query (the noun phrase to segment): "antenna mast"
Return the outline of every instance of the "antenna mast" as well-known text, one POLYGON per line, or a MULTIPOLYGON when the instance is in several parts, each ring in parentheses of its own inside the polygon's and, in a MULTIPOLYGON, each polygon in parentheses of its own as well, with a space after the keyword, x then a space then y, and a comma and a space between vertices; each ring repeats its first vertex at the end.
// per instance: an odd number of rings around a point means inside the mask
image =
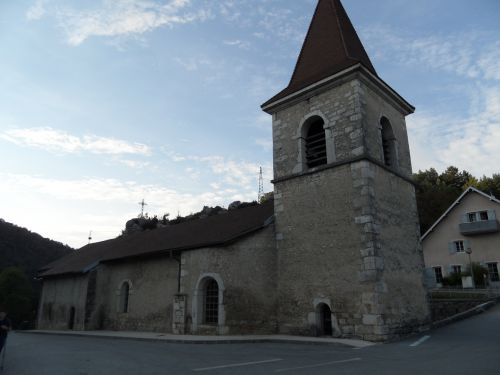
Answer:
POLYGON ((146 203, 145 202, 143 198, 142 201, 137 204, 141 205, 141 212, 139 217, 142 218, 144 217, 144 207, 148 204, 146 203))
POLYGON ((89 231, 88 240, 88 244, 90 244, 92 239, 92 231, 89 231))
POLYGON ((263 192, 263 176, 262 167, 260 167, 259 178, 259 184, 258 197, 258 201, 259 203, 264 193, 263 192))

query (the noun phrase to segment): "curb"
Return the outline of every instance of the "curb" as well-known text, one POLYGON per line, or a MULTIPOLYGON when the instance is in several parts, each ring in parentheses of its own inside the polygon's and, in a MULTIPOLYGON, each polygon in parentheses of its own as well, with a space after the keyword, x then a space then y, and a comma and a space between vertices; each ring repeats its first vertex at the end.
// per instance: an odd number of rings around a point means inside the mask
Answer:
POLYGON ((216 339, 176 338, 171 337, 165 338, 160 334, 156 337, 118 336, 71 332, 56 332, 31 330, 29 331, 16 331, 16 333, 27 334, 67 336, 119 340, 144 341, 164 343, 187 344, 236 344, 259 343, 279 343, 292 344, 315 345, 335 346, 355 348, 362 348, 370 346, 377 345, 376 343, 359 341, 355 343, 347 339, 345 343, 341 338, 336 341, 327 341, 300 339, 291 337, 289 338, 272 337, 260 338, 220 338, 216 339))
POLYGON ((481 313, 494 306, 498 302, 498 298, 478 305, 470 309, 452 316, 433 323, 431 324, 431 328, 438 328, 473 316, 481 313))

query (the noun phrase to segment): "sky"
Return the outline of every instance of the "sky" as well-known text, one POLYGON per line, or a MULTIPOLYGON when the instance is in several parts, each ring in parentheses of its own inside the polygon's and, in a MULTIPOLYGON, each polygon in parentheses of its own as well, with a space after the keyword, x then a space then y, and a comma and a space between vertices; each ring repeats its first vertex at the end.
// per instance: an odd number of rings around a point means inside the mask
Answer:
MULTIPOLYGON (((140 201, 144 198, 148 215, 184 215, 199 211, 205 205, 227 205, 234 200, 249 201, 257 199, 259 167, 263 168, 265 191, 272 191, 272 163, 271 117, 261 111, 259 105, 287 86, 317 0, 18 0, 0 2, 0 218, 76 248, 86 245, 91 230, 93 242, 118 236, 128 220, 140 214, 140 201)), ((432 167, 442 172, 450 164, 479 176, 500 173, 500 0, 342 0, 345 7, 380 77, 417 108, 407 119, 414 172, 432 167)))

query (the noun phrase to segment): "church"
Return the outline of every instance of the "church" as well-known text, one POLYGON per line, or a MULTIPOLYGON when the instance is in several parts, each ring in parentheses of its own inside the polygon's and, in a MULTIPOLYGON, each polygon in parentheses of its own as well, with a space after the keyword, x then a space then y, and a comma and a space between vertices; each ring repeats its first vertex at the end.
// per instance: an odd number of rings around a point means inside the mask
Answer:
POLYGON ((342 5, 340 0, 319 0, 288 86, 263 104, 261 109, 272 116, 274 184, 274 198, 260 204, 226 211, 220 214, 90 244, 40 270, 43 285, 37 320, 38 329, 109 330, 133 330, 180 334, 215 335, 250 334, 284 334, 359 338, 374 341, 384 341, 420 330, 429 323, 429 308, 423 273, 424 267, 405 118, 415 108, 379 77, 342 5))

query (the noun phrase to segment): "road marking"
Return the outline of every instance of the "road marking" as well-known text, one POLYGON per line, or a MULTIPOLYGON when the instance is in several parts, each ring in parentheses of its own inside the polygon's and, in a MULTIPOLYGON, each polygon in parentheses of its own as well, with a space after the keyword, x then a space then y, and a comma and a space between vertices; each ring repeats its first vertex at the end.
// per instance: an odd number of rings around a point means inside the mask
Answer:
POLYGON ((408 346, 412 347, 415 347, 421 344, 430 338, 432 336, 427 335, 420 338, 420 339, 413 343, 408 346))
POLYGON ((353 358, 344 360, 340 360, 322 363, 311 365, 295 367, 279 369, 275 370, 275 372, 281 372, 294 370, 298 369, 302 369, 319 367, 342 363, 352 362, 359 361, 362 359, 358 357, 355 358, 353 358))
POLYGON ((280 359, 276 358, 277 359, 272 359, 260 361, 248 362, 242 363, 238 363, 209 367, 193 369, 192 371, 200 372, 201 371, 206 371, 224 368, 238 367, 255 365, 276 362, 281 361, 284 359, 280 359))

